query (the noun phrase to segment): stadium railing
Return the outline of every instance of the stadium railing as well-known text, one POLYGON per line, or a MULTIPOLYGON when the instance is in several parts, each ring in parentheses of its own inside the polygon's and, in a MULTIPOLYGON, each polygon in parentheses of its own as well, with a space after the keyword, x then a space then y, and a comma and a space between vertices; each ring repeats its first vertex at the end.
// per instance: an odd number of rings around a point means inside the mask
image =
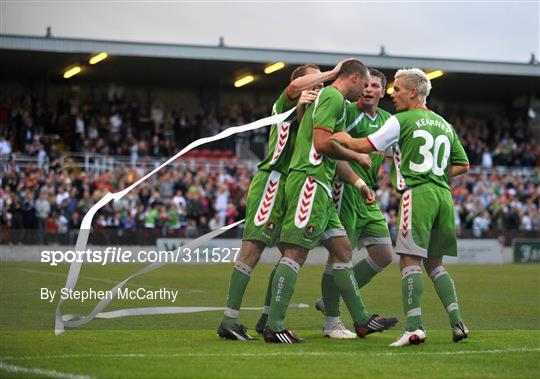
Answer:
MULTIPOLYGON (((60 164, 67 169, 78 169, 97 174, 113 171, 119 168, 140 168, 146 171, 149 171, 157 167, 170 157, 139 157, 135 159, 130 156, 115 156, 87 153, 67 153, 59 158, 60 164)), ((180 158, 174 162, 175 167, 182 169, 197 170, 202 169, 211 172, 221 172, 227 167, 232 165, 236 166, 240 164, 244 166, 251 172, 255 170, 258 160, 252 158, 239 160, 237 156, 224 156, 214 153, 208 154, 203 154, 199 156, 189 155, 180 158)), ((0 155, 0 172, 5 172, 10 164, 17 172, 33 166, 47 169, 52 162, 48 159, 40 163, 36 156, 21 154, 0 155)))

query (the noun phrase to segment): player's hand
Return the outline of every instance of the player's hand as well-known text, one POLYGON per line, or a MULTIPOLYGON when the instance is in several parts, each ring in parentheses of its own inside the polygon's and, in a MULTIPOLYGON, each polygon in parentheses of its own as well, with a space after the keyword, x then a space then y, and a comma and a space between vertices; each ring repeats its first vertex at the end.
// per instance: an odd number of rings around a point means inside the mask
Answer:
POLYGON ((340 143, 344 145, 344 146, 348 146, 348 145, 352 139, 352 137, 347 133, 343 131, 342 131, 332 135, 331 139, 335 140, 335 141, 340 143))
POLYGON ((376 197, 374 191, 366 185, 363 185, 359 190, 361 195, 364 199, 364 203, 367 205, 370 205, 375 203, 376 197))
POLYGON ((334 78, 337 77, 337 76, 341 70, 342 65, 346 62, 353 59, 354 58, 348 58, 339 62, 332 70, 332 72, 334 76, 334 78))
POLYGON ((372 162, 370 157, 368 154, 358 153, 357 152, 355 161, 361 166, 365 169, 368 170, 370 169, 372 162))
POLYGON ((316 100, 319 90, 304 90, 302 92, 298 102, 299 105, 306 104, 310 104, 314 102, 316 100))

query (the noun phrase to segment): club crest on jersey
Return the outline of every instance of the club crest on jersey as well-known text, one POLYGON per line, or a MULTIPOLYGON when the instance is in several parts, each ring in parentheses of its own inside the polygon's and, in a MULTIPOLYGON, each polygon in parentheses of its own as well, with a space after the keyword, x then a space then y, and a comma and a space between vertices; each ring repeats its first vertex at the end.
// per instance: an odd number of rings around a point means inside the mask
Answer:
POLYGON ((316 229, 314 225, 311 224, 307 226, 305 231, 306 237, 312 237, 316 229))
POLYGON ((271 239, 275 228, 275 223, 272 221, 268 221, 263 232, 262 231, 263 236, 269 239, 271 239))

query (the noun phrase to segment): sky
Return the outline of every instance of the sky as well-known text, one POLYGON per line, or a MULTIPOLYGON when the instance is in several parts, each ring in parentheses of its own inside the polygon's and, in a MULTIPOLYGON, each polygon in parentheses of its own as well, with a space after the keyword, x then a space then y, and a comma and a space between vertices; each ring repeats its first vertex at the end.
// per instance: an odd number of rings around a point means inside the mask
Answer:
POLYGON ((51 26, 53 35, 58 37, 205 45, 216 45, 222 35, 227 46, 286 49, 359 54, 378 54, 383 44, 388 55, 464 59, 528 63, 533 52, 539 58, 540 42, 540 0, 524 1, 336 1, 139 1, 98 0, 86 1, 0 0, 0 33, 43 36, 47 26, 51 26))

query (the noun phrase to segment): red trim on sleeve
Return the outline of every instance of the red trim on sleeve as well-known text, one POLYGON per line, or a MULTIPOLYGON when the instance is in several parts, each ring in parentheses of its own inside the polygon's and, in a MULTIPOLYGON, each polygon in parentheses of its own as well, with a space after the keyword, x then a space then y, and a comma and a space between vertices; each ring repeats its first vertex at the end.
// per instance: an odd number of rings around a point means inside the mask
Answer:
POLYGON ((464 163, 452 163, 452 165, 461 166, 471 167, 470 166, 470 164, 464 163))
POLYGON ((332 134, 334 133, 331 129, 320 126, 314 126, 313 129, 318 129, 328 132, 332 134))
POLYGON ((294 102, 298 97, 293 99, 289 95, 289 87, 288 85, 285 91, 285 95, 286 99, 289 104, 294 102))
POLYGON ((375 151, 379 151, 378 150, 370 139, 368 135, 366 138, 367 140, 373 148, 375 151))

